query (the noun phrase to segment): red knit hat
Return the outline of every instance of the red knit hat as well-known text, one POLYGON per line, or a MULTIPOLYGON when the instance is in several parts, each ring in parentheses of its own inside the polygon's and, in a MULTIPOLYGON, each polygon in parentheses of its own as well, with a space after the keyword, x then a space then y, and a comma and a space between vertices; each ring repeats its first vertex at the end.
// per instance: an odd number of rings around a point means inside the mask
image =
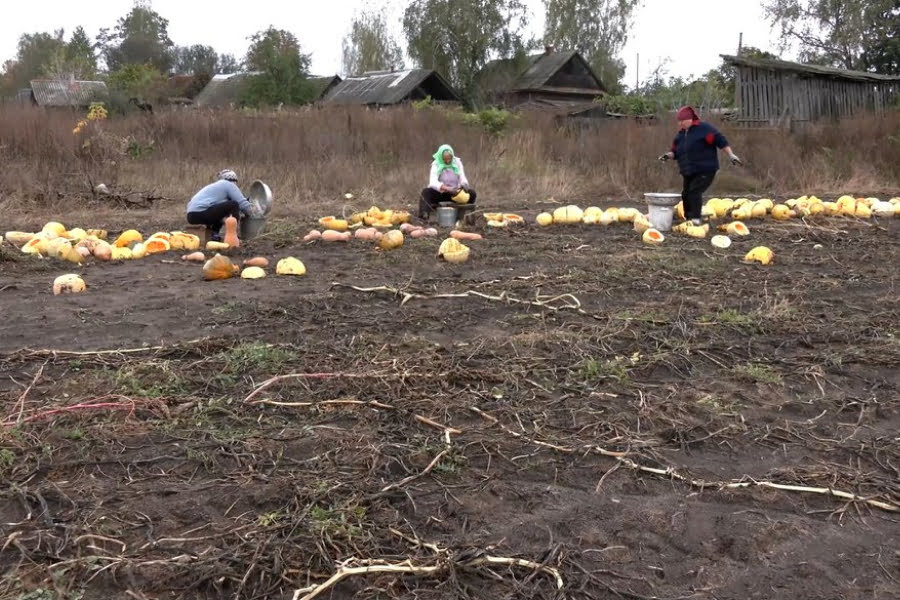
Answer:
POLYGON ((677 111, 676 118, 678 121, 689 120, 698 120, 699 118, 697 114, 694 109, 690 106, 683 106, 677 111))

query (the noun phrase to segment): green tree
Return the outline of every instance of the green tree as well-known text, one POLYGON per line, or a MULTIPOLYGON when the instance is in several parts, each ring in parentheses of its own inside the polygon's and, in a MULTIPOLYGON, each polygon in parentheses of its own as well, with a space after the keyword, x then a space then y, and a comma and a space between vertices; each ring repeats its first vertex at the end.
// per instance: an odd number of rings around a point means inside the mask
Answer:
POLYGON ((387 70, 393 67, 402 68, 403 64, 401 47, 389 32, 384 12, 377 12, 367 11, 355 16, 351 25, 350 31, 343 41, 342 65, 344 74, 348 76, 356 75, 368 71, 387 70))
POLYGON ((220 54, 217 61, 217 68, 216 73, 225 74, 229 74, 238 72, 240 68, 240 64, 233 54, 220 54))
POLYGON ((634 12, 642 0, 544 0, 545 12, 545 43, 569 50, 578 50, 590 64, 595 73, 612 94, 622 90, 621 82, 626 65, 617 57, 626 43, 634 12))
POLYGON ((522 0, 413 0, 405 10, 403 24, 410 57, 421 67, 436 70, 449 79, 467 97, 472 98, 475 75, 493 57, 508 58, 522 52, 530 43, 524 35, 528 12, 522 0))
POLYGON ((29 34, 24 34, 19 38, 15 63, 11 70, 14 74, 12 84, 17 88, 28 87, 30 80, 47 75, 48 68, 59 54, 65 52, 66 44, 64 38, 64 31, 60 29, 51 34, 44 32, 29 34))
POLYGON ((119 20, 113 30, 101 29, 97 39, 109 72, 116 71, 125 65, 150 64, 162 73, 167 73, 174 61, 173 43, 168 34, 168 21, 152 9, 148 0, 136 0, 130 12, 119 20))
POLYGON ((129 97, 154 101, 159 99, 164 95, 167 82, 167 77, 151 64, 127 64, 109 75, 107 82, 112 91, 129 97))
POLYGON ((309 55, 303 54, 298 40, 292 33, 269 26, 267 30, 258 32, 251 37, 251 42, 245 61, 246 69, 260 73, 250 77, 241 94, 240 101, 242 105, 254 107, 265 106, 276 106, 281 104, 298 105, 310 102, 313 98, 314 91, 307 78, 310 61, 309 55))
POLYGON ((210 77, 217 72, 218 60, 218 55, 214 48, 210 46, 196 44, 188 47, 176 47, 173 52, 174 58, 174 69, 177 74, 204 75, 210 77))
POLYGON ((97 67, 97 59, 92 45, 83 28, 79 26, 74 31, 69 41, 63 46, 57 49, 44 69, 45 74, 59 79, 71 77, 78 80, 91 80, 96 77, 97 67))
POLYGON ((847 69, 868 71, 881 68, 896 73, 898 49, 897 43, 898 23, 900 19, 900 2, 893 0, 768 0, 763 4, 768 20, 780 29, 782 50, 795 45, 799 46, 800 60, 847 69))

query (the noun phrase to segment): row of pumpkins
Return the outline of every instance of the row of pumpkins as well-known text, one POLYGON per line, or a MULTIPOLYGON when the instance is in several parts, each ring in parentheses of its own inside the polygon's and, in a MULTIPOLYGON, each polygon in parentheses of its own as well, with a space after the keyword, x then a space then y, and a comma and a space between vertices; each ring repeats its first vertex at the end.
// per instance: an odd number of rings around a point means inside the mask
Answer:
MULTIPOLYGON (((733 200, 729 198, 713 198, 707 201, 703 207, 702 215, 712 220, 728 217, 737 220, 762 219, 768 216, 781 221, 798 218, 822 215, 867 218, 875 217, 884 218, 900 217, 900 198, 883 201, 873 197, 865 198, 855 198, 849 195, 843 195, 835 201, 824 201, 815 196, 805 196, 789 199, 782 203, 776 203, 770 199, 762 199, 754 201, 744 198, 733 200)), ((675 209, 679 217, 684 218, 683 206, 680 202, 675 209)))
MULTIPOLYGON (((34 233, 14 231, 5 232, 4 240, 20 248, 23 253, 49 258, 56 258, 79 264, 91 256, 99 260, 123 260, 140 259, 150 255, 176 250, 193 252, 200 249, 202 240, 196 235, 179 231, 165 232, 157 232, 145 239, 139 231, 133 229, 125 231, 113 241, 108 241, 108 234, 106 230, 73 228, 69 231, 60 222, 49 222, 38 232, 34 233)), ((236 235, 231 243, 210 241, 205 245, 206 250, 217 251, 224 251, 239 245, 236 235)))

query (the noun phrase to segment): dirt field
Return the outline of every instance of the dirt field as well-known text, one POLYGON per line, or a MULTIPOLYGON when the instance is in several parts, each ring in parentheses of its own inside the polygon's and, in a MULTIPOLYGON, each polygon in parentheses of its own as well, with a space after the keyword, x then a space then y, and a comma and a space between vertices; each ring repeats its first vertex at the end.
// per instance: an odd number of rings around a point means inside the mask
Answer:
POLYGON ((273 223, 271 235, 248 243, 240 255, 295 256, 307 263, 308 276, 203 282, 199 266, 182 264, 176 255, 117 263, 93 263, 81 268, 89 293, 52 297, 50 282, 69 267, 4 251, 0 265, 0 390, 4 406, 0 458, 1 597, 23 599, 304 598, 343 565, 385 560, 432 572, 355 575, 323 590, 317 598, 826 599, 889 599, 900 595, 900 221, 825 219, 813 223, 749 222, 753 234, 720 251, 705 241, 672 235, 660 248, 643 245, 628 225, 486 231, 467 264, 455 266, 434 259, 439 239, 408 240, 398 252, 378 253, 367 243, 301 245, 294 241, 310 224, 273 223), (776 264, 766 267, 741 263, 745 251, 760 243, 775 250, 776 264))

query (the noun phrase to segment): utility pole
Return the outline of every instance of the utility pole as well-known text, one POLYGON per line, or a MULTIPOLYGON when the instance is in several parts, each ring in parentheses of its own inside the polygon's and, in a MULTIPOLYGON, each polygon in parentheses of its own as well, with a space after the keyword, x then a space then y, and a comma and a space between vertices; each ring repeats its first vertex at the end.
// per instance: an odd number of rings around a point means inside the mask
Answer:
POLYGON ((740 56, 742 48, 742 42, 743 34, 741 31, 739 35, 739 40, 737 52, 737 55, 740 56))
POLYGON ((637 53, 636 58, 636 78, 635 93, 637 93, 639 89, 639 71, 640 57, 639 53, 637 53))

